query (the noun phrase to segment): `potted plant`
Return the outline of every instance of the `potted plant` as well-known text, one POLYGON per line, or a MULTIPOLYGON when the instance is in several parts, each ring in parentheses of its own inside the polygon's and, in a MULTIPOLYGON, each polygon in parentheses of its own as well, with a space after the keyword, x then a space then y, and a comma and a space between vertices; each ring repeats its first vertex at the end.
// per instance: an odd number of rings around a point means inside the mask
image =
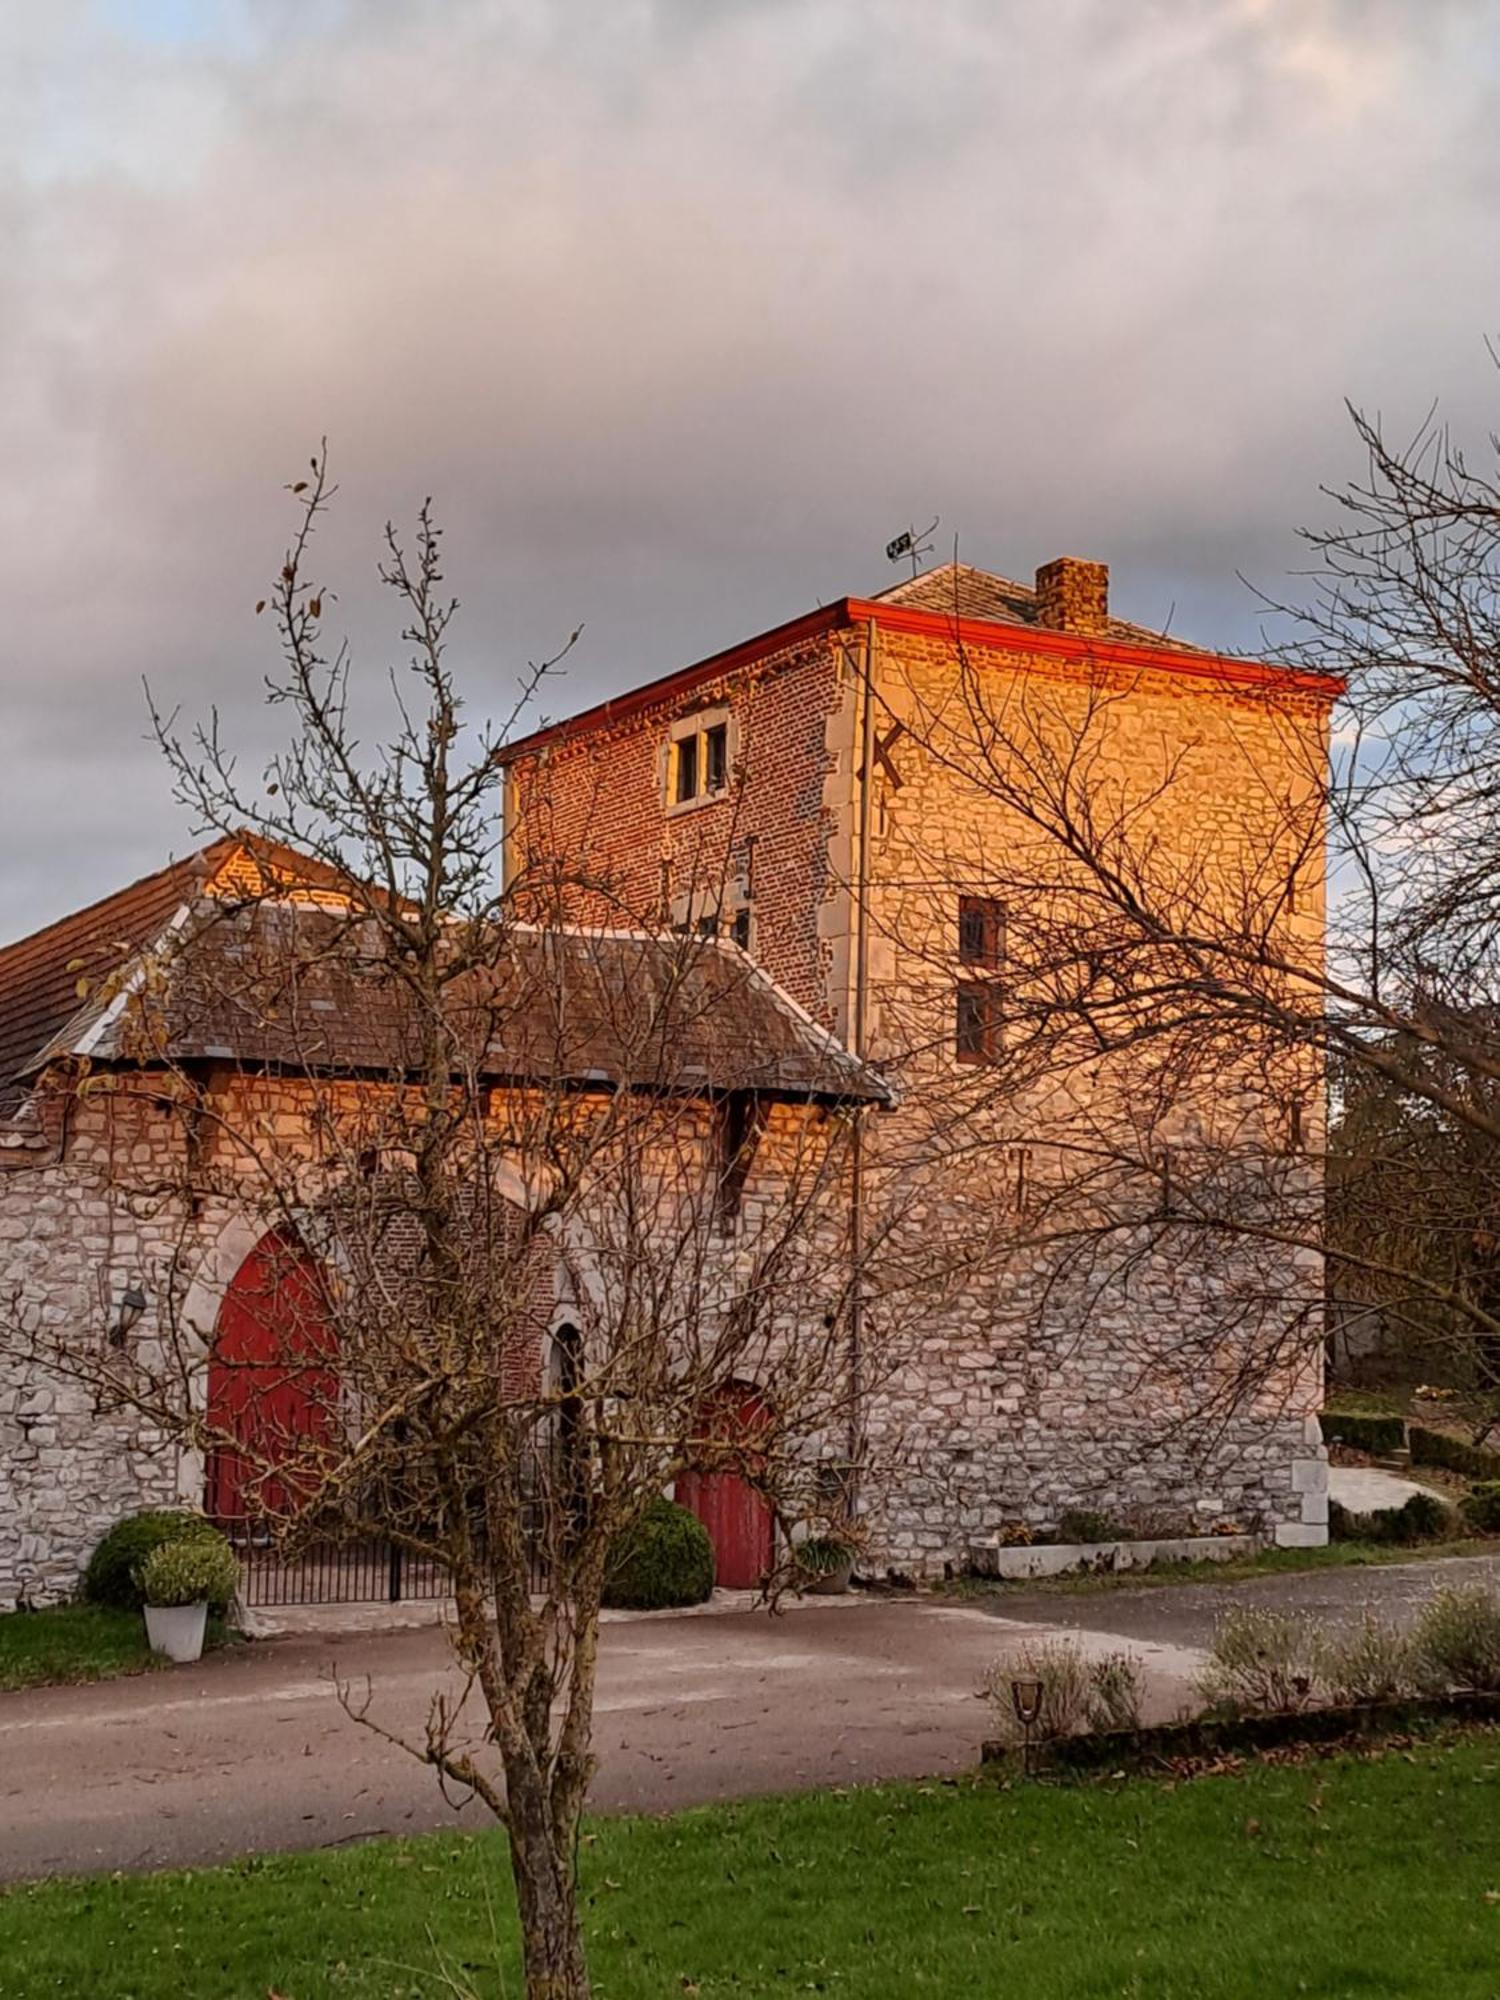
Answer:
POLYGON ((149 1645, 175 1662, 193 1662, 202 1655, 209 1603, 228 1603, 238 1585, 238 1566, 230 1549, 220 1539, 182 1539, 161 1544, 144 1558, 135 1574, 144 1602, 144 1614, 149 1645))
POLYGON ((855 1548, 835 1533, 805 1539, 795 1545, 795 1560, 802 1578, 801 1588, 809 1594, 842 1594, 848 1590, 855 1562, 855 1548))

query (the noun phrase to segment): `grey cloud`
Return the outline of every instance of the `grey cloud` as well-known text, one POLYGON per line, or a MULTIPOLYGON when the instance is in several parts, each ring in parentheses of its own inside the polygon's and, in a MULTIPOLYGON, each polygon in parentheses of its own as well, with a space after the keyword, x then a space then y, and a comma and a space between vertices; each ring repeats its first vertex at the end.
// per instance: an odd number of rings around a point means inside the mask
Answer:
POLYGON ((588 623, 557 705, 579 703, 884 575, 883 542, 903 522, 938 512, 969 558, 1021 573, 1064 547, 1111 560, 1122 609, 1228 645, 1254 643, 1257 616, 1236 569, 1279 583, 1322 480, 1348 469, 1345 393, 1412 421, 1435 393, 1457 425, 1485 425, 1494 383, 1480 339, 1499 322, 1491 220, 1500 150, 1488 115, 1498 62, 1493 8, 1461 0, 1415 9, 1392 0, 1080 0, 1040 8, 1023 0, 724 0, 720 3, 248 5, 219 35, 177 44, 104 31, 84 0, 69 1, 0 27, 0 553, 10 782, 0 797, 0 935, 28 927, 185 842, 141 732, 140 675, 190 712, 217 701, 253 750, 267 740, 256 698, 270 634, 249 615, 288 525, 279 489, 326 430, 344 493, 320 552, 372 682, 390 653, 372 570, 381 520, 437 496, 476 697, 502 707, 516 666, 588 623))

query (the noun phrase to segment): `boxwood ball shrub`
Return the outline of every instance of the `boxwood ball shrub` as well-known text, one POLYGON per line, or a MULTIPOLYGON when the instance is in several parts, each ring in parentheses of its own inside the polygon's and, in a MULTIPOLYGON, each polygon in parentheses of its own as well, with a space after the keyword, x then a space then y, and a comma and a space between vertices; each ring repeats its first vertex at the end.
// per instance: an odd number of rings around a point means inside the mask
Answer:
MULTIPOLYGON (((94 1550, 84 1575, 83 1596, 89 1602, 130 1610, 140 1609, 143 1601, 135 1572, 155 1548, 167 1543, 198 1539, 217 1544, 234 1564, 228 1541, 204 1516, 184 1510, 146 1510, 123 1518, 106 1534, 94 1550)), ((221 1616, 227 1609, 235 1588, 233 1582, 222 1598, 210 1599, 211 1609, 221 1616)))
POLYGON ((703 1602, 711 1595, 716 1577, 713 1547, 704 1525, 688 1510, 663 1498, 655 1499, 631 1529, 618 1538, 612 1550, 606 1574, 603 1601, 612 1608, 651 1609, 680 1608, 703 1602))
POLYGON ((170 1608, 200 1604, 221 1605, 231 1601, 238 1584, 238 1565, 230 1547, 220 1535, 210 1538, 198 1536, 157 1544, 137 1567, 136 1582, 147 1606, 170 1608))

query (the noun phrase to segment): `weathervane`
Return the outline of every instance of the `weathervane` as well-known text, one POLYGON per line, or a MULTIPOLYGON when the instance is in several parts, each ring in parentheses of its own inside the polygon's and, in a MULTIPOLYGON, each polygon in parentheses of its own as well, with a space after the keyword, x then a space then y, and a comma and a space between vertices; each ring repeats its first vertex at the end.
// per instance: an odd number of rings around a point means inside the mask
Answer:
POLYGON ((895 562, 906 556, 910 559, 913 579, 919 572, 921 558, 932 553, 933 544, 930 539, 940 524, 940 517, 935 517, 932 523, 919 532, 910 527, 887 543, 885 552, 888 560, 895 562))

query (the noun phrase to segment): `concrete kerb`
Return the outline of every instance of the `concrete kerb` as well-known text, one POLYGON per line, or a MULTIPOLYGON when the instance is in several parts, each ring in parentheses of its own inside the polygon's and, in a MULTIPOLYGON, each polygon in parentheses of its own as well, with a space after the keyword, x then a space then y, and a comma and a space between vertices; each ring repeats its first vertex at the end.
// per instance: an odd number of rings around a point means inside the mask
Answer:
MULTIPOLYGON (((450 1623, 455 1611, 452 1598, 386 1603, 282 1606, 242 1608, 241 1628, 251 1639, 390 1632, 441 1626, 450 1623)), ((654 1611, 605 1608, 600 1617, 604 1624, 625 1624, 652 1620, 735 1615, 765 1608, 763 1599, 754 1591, 716 1589, 709 1600, 695 1606, 654 1611)), ((777 1608, 787 1612, 846 1608, 856 1605, 901 1600, 862 1592, 844 1595, 786 1596, 777 1608)))

